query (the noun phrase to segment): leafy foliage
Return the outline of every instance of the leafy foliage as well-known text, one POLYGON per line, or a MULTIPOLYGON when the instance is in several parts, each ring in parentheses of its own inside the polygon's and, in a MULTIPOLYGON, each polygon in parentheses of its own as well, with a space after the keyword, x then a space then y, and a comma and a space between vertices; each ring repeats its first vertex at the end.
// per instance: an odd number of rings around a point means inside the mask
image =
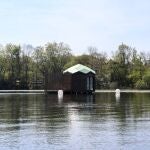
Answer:
POLYGON ((136 49, 124 44, 119 45, 117 50, 112 57, 108 57, 106 53, 100 51, 95 47, 89 46, 86 53, 79 56, 72 55, 70 47, 64 43, 58 43, 54 42, 52 43, 48 43, 43 46, 39 46, 35 48, 30 45, 23 46, 11 44, 11 43, 4 46, 0 45, 0 89, 29 89, 33 88, 32 83, 43 82, 45 87, 34 86, 35 89, 40 88, 47 88, 47 83, 49 79, 52 75, 59 77, 63 70, 76 64, 82 64, 87 66, 91 68, 96 71, 96 88, 132 88, 145 89, 150 88, 150 59, 149 55, 142 53, 137 53, 136 49))

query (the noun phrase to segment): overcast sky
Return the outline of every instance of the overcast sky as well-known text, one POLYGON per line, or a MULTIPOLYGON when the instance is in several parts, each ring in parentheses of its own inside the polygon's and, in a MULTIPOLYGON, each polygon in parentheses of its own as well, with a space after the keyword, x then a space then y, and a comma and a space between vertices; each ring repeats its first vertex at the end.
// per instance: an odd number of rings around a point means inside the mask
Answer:
POLYGON ((143 51, 148 52, 150 49, 150 0, 0 0, 0 43, 5 44, 10 42, 15 43, 25 43, 35 45, 33 46, 43 45, 47 42, 64 42, 70 45, 72 49, 74 54, 81 54, 85 52, 88 46, 93 46, 97 47, 100 51, 104 51, 108 53, 117 49, 118 45, 122 43, 122 42, 131 46, 136 47, 139 51, 143 51))

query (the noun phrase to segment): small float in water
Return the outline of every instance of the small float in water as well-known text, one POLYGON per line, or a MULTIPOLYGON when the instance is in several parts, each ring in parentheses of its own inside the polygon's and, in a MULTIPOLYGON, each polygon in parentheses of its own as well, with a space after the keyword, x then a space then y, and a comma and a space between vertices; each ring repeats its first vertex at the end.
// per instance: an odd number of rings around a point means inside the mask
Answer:
POLYGON ((116 89, 115 92, 115 96, 118 101, 120 98, 120 89, 116 89))
POLYGON ((58 99, 61 100, 63 99, 63 90, 58 90, 58 99))

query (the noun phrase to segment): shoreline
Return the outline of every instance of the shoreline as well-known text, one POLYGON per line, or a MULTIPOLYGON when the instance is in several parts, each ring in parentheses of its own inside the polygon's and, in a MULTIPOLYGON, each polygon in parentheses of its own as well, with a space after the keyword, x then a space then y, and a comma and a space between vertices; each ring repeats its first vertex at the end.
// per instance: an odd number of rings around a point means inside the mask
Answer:
MULTIPOLYGON (((24 94, 26 93, 33 94, 44 94, 45 93, 44 90, 0 90, 0 93, 13 93, 11 94, 15 93, 19 93, 22 94, 20 93, 24 94)), ((143 90, 129 89, 120 89, 120 92, 123 93, 150 93, 150 90, 143 90)), ((97 89, 96 88, 95 93, 115 93, 115 89, 113 90, 108 89, 104 90, 100 89, 101 90, 97 89)), ((52 93, 57 93, 57 90, 48 90, 47 92, 51 94, 52 93)))
MULTIPOLYGON (((120 92, 123 93, 150 93, 150 90, 143 90, 129 89, 120 89, 120 92)), ((95 90, 95 93, 115 93, 115 90, 108 90, 110 89, 106 90, 97 90, 99 89, 95 90)))
POLYGON ((1 95, 2 93, 6 94, 4 93, 9 94, 16 94, 14 93, 23 94, 27 94, 25 93, 34 94, 44 94, 44 90, 0 90, 1 95))

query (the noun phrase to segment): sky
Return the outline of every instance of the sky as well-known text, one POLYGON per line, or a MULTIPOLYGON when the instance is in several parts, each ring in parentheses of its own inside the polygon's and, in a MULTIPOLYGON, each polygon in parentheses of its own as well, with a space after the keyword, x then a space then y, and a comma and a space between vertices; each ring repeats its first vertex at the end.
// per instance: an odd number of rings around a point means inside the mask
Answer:
POLYGON ((0 0, 0 43, 4 45, 7 43, 22 44, 31 44, 34 46, 44 45, 48 42, 63 42, 69 44, 74 54, 81 54, 87 52, 87 47, 92 46, 97 47, 99 51, 110 53, 113 51, 117 50, 118 47, 122 42, 130 46, 135 47, 138 51, 148 52, 150 49, 150 0, 0 0))

